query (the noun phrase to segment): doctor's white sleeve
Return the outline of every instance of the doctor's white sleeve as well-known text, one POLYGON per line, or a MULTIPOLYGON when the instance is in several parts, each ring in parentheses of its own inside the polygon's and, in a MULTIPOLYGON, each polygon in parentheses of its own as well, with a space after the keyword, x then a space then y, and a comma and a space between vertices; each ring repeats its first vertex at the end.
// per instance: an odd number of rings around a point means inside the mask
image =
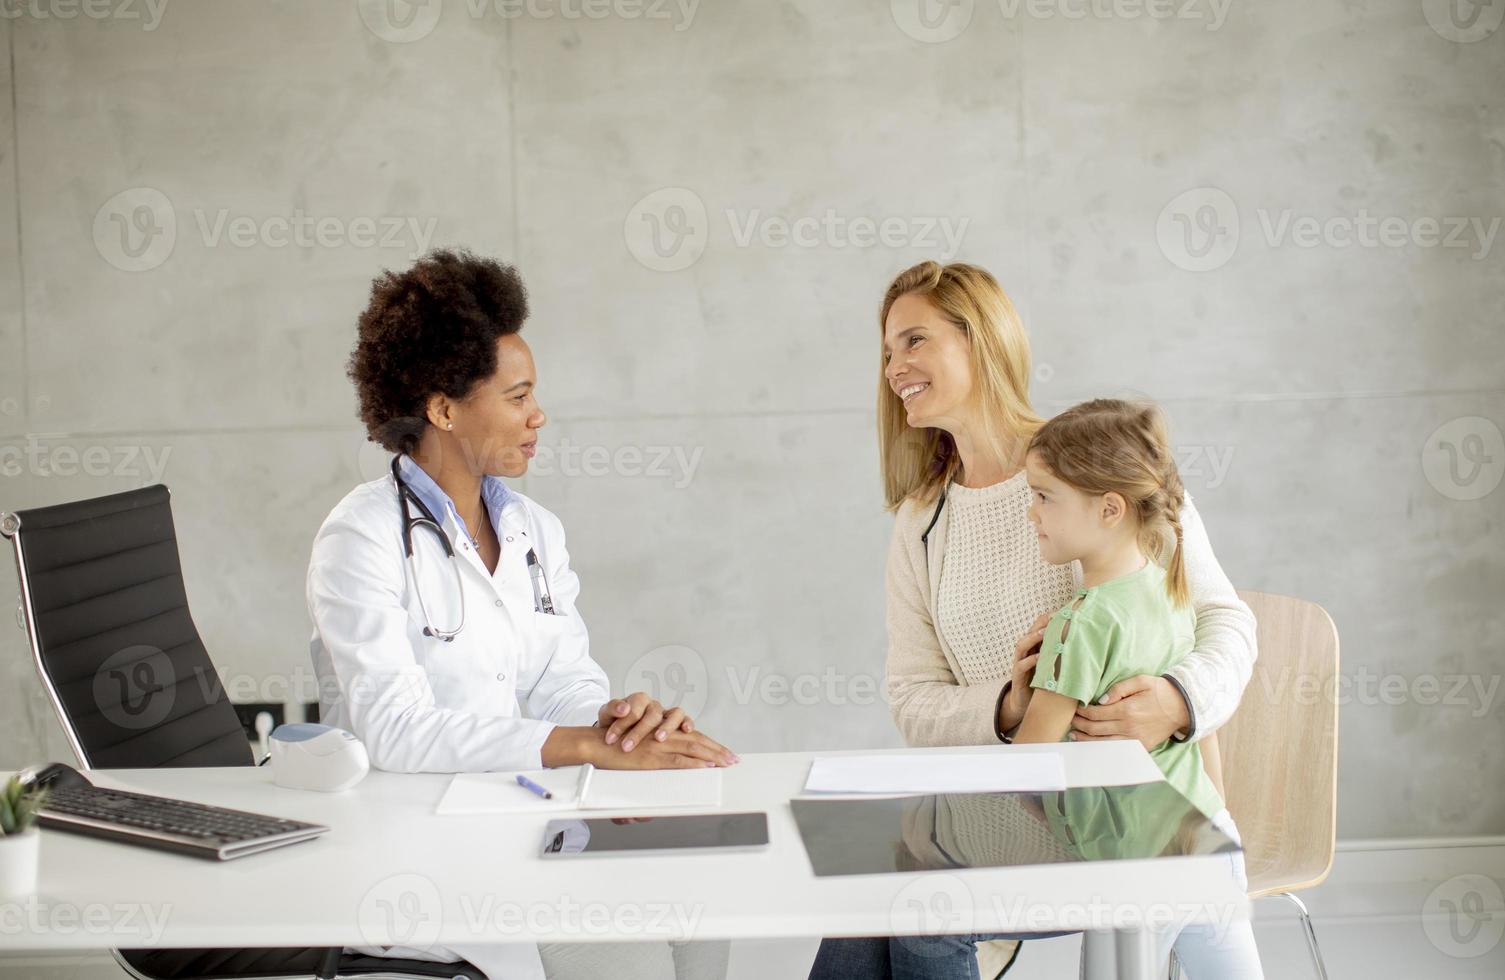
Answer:
POLYGON ((555 726, 552 721, 517 717, 496 717, 437 707, 426 672, 419 663, 408 636, 408 614, 401 599, 405 573, 400 542, 395 526, 380 533, 346 520, 328 521, 315 538, 307 582, 307 600, 314 625, 328 654, 356 736, 362 740, 375 768, 399 772, 463 772, 541 768, 541 748, 555 726))
POLYGON ((544 537, 544 560, 552 599, 557 616, 535 613, 542 635, 554 637, 554 647, 547 665, 529 689, 518 692, 530 715, 564 725, 591 725, 597 722, 600 708, 609 698, 609 682, 603 669, 590 656, 588 631, 576 607, 580 589, 579 578, 570 566, 562 524, 552 513, 536 507, 538 528, 544 537))

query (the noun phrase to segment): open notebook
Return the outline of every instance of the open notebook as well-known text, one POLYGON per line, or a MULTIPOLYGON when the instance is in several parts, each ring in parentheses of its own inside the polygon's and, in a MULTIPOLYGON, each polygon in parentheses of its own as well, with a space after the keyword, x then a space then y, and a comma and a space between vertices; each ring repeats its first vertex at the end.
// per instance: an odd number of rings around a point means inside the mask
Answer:
POLYGON ((438 815, 454 815, 498 813, 553 812, 579 810, 701 807, 712 808, 720 806, 722 773, 719 768, 636 771, 624 770, 603 770, 589 765, 517 772, 460 773, 454 776, 435 810, 438 815), (540 797, 515 782, 520 773, 553 793, 553 800, 540 797))

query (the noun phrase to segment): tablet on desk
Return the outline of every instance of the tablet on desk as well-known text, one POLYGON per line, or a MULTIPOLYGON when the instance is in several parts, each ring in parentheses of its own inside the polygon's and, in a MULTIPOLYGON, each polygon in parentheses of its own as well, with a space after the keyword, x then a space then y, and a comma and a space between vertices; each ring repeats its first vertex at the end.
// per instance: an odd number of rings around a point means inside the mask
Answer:
POLYGON ((574 855, 721 852, 759 848, 769 844, 766 812, 677 815, 655 817, 556 819, 547 823, 543 844, 543 857, 574 855))

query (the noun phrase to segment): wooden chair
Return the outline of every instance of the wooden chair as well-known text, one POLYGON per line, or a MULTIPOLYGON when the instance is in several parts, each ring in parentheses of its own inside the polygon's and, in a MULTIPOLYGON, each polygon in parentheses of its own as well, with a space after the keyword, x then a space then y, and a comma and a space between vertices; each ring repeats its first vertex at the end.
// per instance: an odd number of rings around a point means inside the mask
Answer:
POLYGON ((1314 603, 1287 596, 1248 591, 1239 593, 1257 619, 1259 656, 1237 712, 1218 733, 1228 807, 1242 835, 1251 898, 1280 897, 1297 907, 1319 978, 1328 978, 1311 918, 1305 904, 1293 893, 1319 885, 1329 874, 1335 851, 1339 641, 1336 627, 1325 610, 1314 603))

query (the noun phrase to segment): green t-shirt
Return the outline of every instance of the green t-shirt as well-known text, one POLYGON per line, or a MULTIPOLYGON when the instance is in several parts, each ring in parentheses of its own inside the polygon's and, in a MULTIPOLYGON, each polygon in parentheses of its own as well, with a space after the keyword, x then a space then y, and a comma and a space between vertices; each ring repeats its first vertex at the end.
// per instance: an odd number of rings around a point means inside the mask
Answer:
MULTIPOLYGON (((1087 589, 1078 589, 1072 602, 1054 615, 1047 626, 1031 687, 1064 695, 1084 704, 1095 704, 1115 683, 1139 675, 1160 676, 1177 664, 1195 647, 1195 614, 1189 606, 1174 607, 1166 588, 1166 573, 1158 564, 1149 560, 1142 569, 1087 589)), ((1168 782, 1210 818, 1225 807, 1204 768, 1198 745, 1169 739, 1149 752, 1168 782)))

